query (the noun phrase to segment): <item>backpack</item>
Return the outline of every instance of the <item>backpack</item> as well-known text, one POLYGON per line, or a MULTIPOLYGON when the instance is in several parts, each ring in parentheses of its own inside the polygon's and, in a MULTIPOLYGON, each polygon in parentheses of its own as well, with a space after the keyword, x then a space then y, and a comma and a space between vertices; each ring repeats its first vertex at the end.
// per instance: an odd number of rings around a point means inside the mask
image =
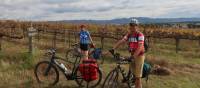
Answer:
POLYGON ((97 61, 93 59, 89 59, 87 60, 83 60, 83 63, 79 65, 79 70, 81 74, 81 76, 82 76, 84 80, 88 82, 93 81, 97 79, 98 79, 98 66, 96 62, 97 61))
POLYGON ((94 59, 98 60, 99 59, 100 59, 102 52, 101 48, 96 48, 93 53, 92 55, 94 59))
POLYGON ((146 78, 146 82, 148 79, 148 77, 151 71, 151 67, 152 68, 150 64, 146 62, 144 62, 143 69, 142 78, 146 78))

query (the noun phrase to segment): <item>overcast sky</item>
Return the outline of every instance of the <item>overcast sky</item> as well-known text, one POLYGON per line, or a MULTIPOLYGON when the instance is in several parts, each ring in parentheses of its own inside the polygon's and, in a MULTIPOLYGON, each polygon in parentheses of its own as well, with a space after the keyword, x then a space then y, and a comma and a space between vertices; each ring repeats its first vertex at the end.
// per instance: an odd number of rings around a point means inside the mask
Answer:
POLYGON ((200 0, 0 0, 0 19, 10 19, 31 20, 63 20, 90 19, 112 19, 117 18, 142 17, 153 17, 170 18, 191 17, 200 17, 200 0))

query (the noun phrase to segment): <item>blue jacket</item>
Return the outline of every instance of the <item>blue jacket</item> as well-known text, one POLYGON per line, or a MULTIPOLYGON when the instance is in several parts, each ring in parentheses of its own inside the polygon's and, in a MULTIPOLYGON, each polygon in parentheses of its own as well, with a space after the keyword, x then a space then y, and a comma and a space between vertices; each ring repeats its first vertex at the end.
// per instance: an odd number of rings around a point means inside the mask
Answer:
POLYGON ((87 31, 81 30, 79 34, 80 38, 80 44, 89 44, 90 42, 90 37, 89 39, 90 33, 87 31))

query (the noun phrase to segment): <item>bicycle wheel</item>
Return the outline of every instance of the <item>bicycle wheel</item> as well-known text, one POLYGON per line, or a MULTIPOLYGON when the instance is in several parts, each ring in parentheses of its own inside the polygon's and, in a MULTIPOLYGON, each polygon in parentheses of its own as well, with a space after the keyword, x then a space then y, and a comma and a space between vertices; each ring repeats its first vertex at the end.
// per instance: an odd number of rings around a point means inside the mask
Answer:
POLYGON ((71 63, 75 63, 76 62, 76 58, 80 56, 80 53, 77 51, 73 49, 69 49, 71 50, 66 51, 66 56, 65 56, 67 61, 71 63))
POLYGON ((128 75, 127 80, 128 78, 127 83, 129 88, 134 88, 132 87, 136 85, 134 84, 135 82, 135 75, 134 77, 133 73, 132 73, 128 75))
POLYGON ((102 73, 100 69, 98 67, 96 68, 98 73, 97 72, 98 76, 98 79, 97 79, 93 81, 88 82, 83 79, 81 74, 79 70, 79 67, 77 67, 74 74, 75 74, 75 80, 77 84, 81 87, 94 88, 99 85, 102 79, 102 73))
POLYGON ((120 88, 118 80, 119 76, 119 71, 118 73, 117 69, 115 69, 111 71, 107 76, 103 84, 102 88, 120 88))
POLYGON ((40 83, 47 85, 54 85, 58 82, 59 78, 59 72, 58 71, 54 65, 51 65, 51 66, 48 72, 47 73, 46 75, 46 71, 47 71, 49 64, 50 66, 50 62, 48 61, 41 61, 43 62, 39 62, 36 66, 34 70, 35 76, 39 84, 40 83))
POLYGON ((101 55, 100 58, 100 60, 97 60, 99 64, 103 65, 104 64, 105 56, 101 55))

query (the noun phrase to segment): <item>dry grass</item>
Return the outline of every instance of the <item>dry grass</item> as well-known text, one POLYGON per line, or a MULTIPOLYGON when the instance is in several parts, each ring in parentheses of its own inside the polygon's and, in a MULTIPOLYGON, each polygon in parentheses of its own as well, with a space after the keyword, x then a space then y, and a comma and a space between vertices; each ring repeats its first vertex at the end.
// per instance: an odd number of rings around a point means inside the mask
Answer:
MULTIPOLYGON (((192 42, 191 46, 195 46, 191 48, 189 47, 183 48, 177 55, 175 52, 174 44, 169 41, 171 41, 170 39, 163 42, 161 42, 161 40, 154 42, 154 45, 150 50, 147 55, 147 61, 151 63, 153 65, 158 65, 165 69, 160 73, 168 73, 163 71, 167 71, 171 72, 166 75, 168 76, 154 75, 150 76, 149 85, 148 83, 148 88, 199 88, 200 86, 200 79, 199 75, 200 63, 199 55, 197 51, 199 51, 197 42, 192 42)), ((33 69, 36 63, 42 60, 44 60, 43 55, 46 49, 51 47, 51 40, 47 40, 43 39, 45 40, 39 40, 42 42, 38 43, 36 43, 37 48, 35 49, 33 57, 28 54, 27 53, 28 49, 27 48, 27 44, 26 40, 15 41, 6 42, 8 41, 3 41, 3 45, 2 49, 3 49, 0 53, 0 87, 3 88, 14 88, 12 87, 21 88, 31 88, 29 87, 38 88, 38 87, 42 88, 46 86, 40 85, 36 82, 33 72, 33 69), (45 42, 46 43, 50 46, 45 46, 45 42)), ((78 88, 77 84, 73 81, 66 81, 65 77, 60 77, 60 82, 54 87, 52 88, 78 88)), ((106 62, 104 65, 100 65, 103 70, 103 79, 106 77, 107 73, 115 67, 115 63, 113 63, 113 61, 109 55, 107 58, 106 56, 106 62)), ((106 40, 105 49, 110 49, 113 44, 110 40, 106 40)), ((125 48, 121 47, 118 51, 119 52, 123 55, 127 56, 130 54, 127 52, 125 52, 125 48)), ((65 49, 64 50, 64 46, 59 40, 58 49, 59 52, 63 52, 65 49)), ((188 46, 184 44, 189 42, 187 41, 182 41, 185 43, 181 46, 188 46)), ((147 88, 147 85, 144 81, 144 88, 147 88)), ((98 46, 100 45, 100 42, 95 41, 98 46)), ((116 42, 114 41, 112 40, 112 42, 116 42)), ((62 55, 64 54, 59 54, 62 55)))

